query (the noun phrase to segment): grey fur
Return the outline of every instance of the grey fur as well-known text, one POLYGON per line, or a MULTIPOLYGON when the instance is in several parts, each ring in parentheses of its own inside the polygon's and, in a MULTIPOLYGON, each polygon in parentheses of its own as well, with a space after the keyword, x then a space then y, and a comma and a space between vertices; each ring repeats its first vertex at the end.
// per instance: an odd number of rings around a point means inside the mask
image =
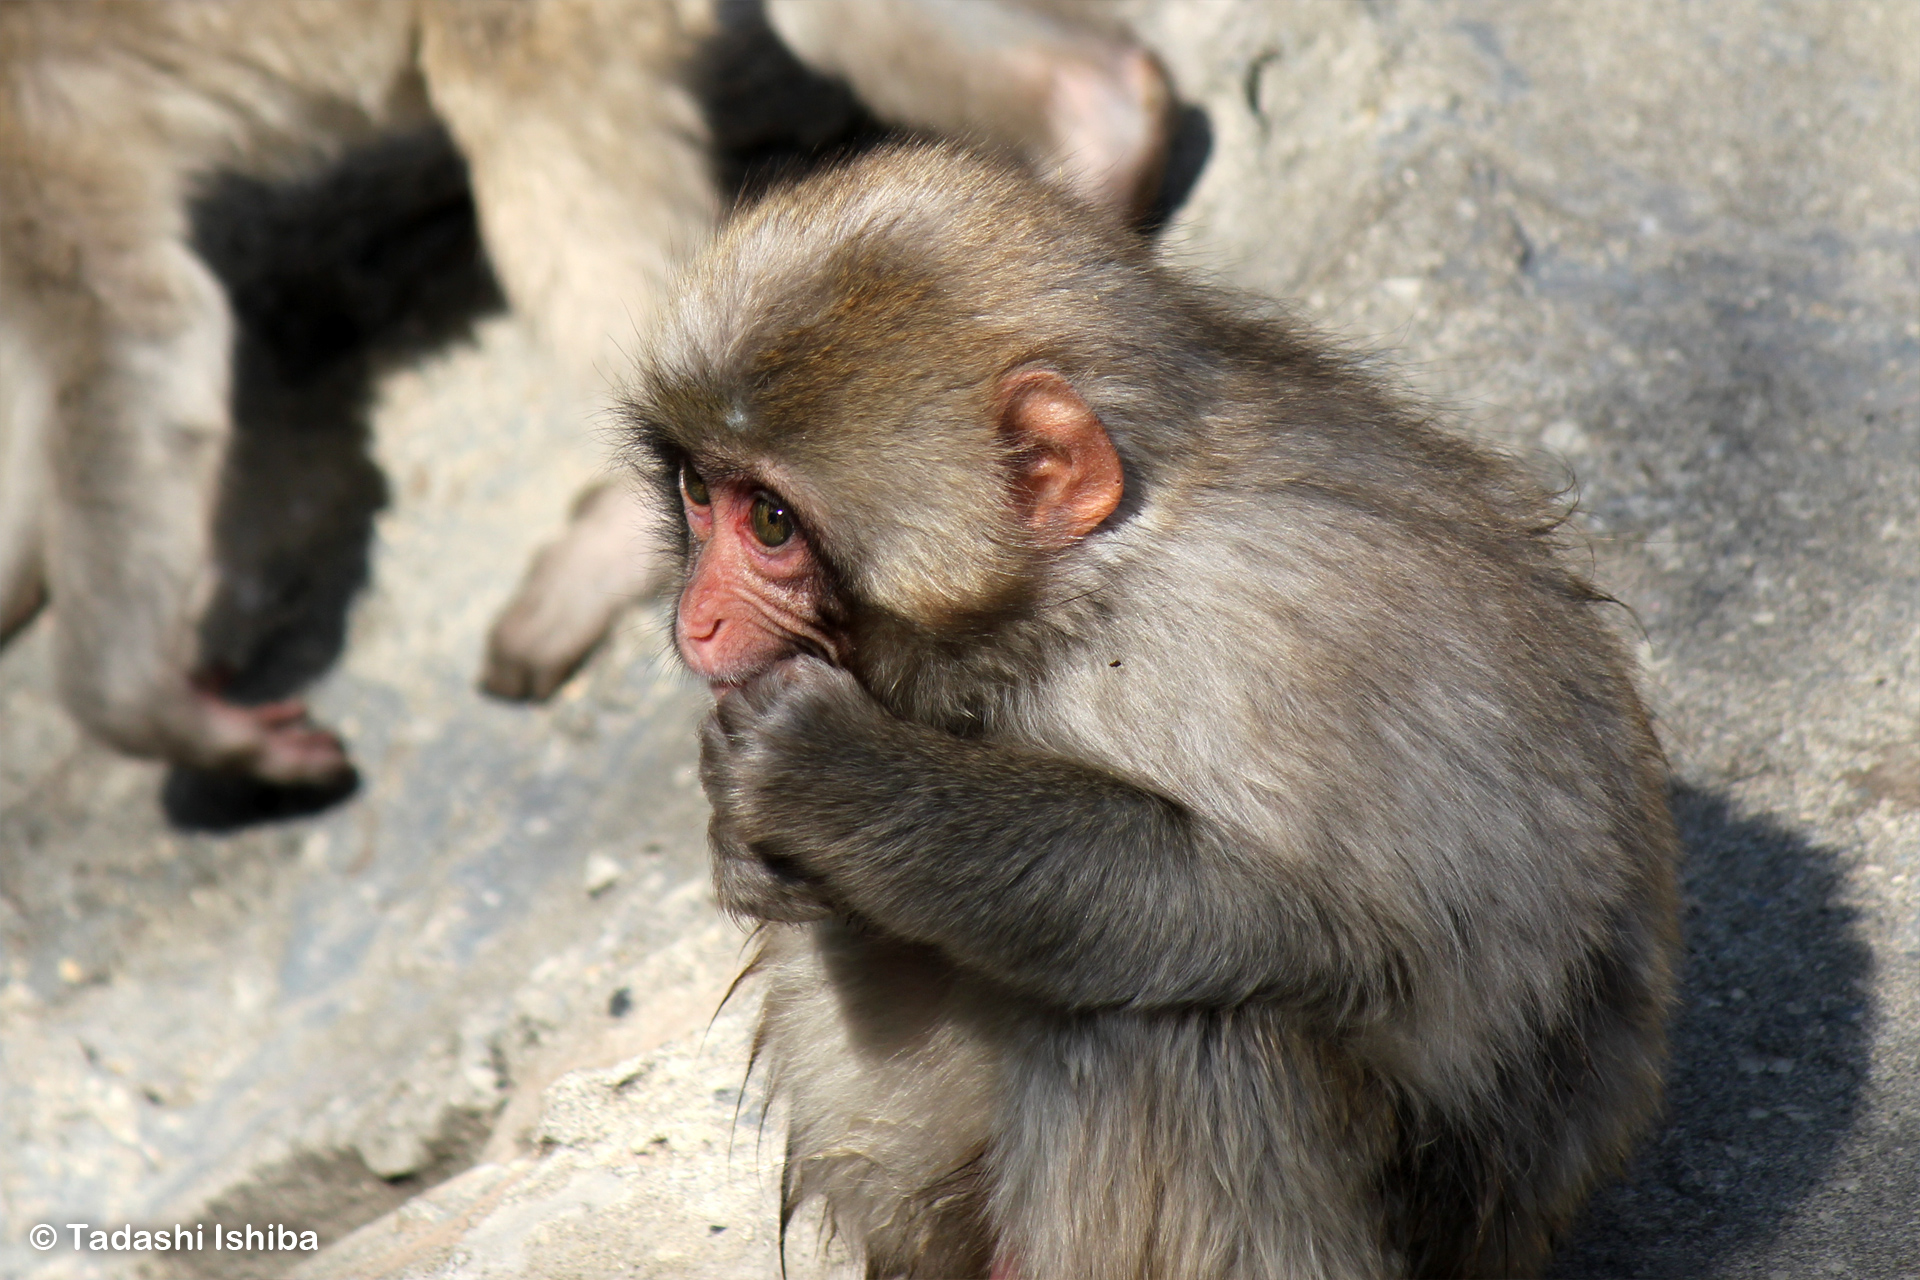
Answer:
POLYGON ((1307 330, 1171 275, 1129 234, 1004 168, 946 149, 884 152, 773 198, 728 228, 695 273, 633 393, 628 414, 663 487, 683 464, 777 489, 836 587, 831 652, 800 653, 720 700, 705 730, 703 766, 722 903, 767 924, 762 1054, 791 1113, 787 1210, 816 1195, 877 1277, 981 1275, 996 1256, 1028 1280, 1534 1275, 1596 1182, 1614 1171, 1657 1111, 1677 932, 1665 766, 1594 591, 1562 561, 1553 504, 1513 465, 1434 427, 1307 330), (1124 465, 1128 497, 1104 526, 1062 552, 1035 546, 1016 515, 993 388, 1032 365, 1059 371, 1104 423, 1124 465))

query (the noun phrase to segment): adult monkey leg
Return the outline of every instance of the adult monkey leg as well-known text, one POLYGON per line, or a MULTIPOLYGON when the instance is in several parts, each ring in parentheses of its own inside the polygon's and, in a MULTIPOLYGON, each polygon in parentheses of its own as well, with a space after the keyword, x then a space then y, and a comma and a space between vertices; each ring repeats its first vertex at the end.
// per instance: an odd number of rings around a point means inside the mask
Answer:
POLYGON ((9 614, 25 615, 37 596, 36 566, 56 603, 54 654, 58 687, 67 706, 87 728, 122 750, 197 767, 241 771, 273 783, 333 785, 351 769, 337 737, 313 724, 298 700, 248 707, 228 702, 199 665, 199 623, 215 580, 211 525, 232 428, 229 405, 232 320, 220 284, 187 246, 177 200, 163 171, 55 155, 46 147, 42 155, 13 156, 0 199, 29 212, 0 226, 0 308, 6 312, 7 359, 36 379, 8 390, 7 460, 45 471, 7 486, 43 500, 11 555, 9 614))
POLYGON ((768 21, 796 56, 821 73, 842 77, 877 116, 891 124, 927 130, 1010 153, 1038 175, 1060 183, 1089 203, 1134 220, 1149 210, 1158 191, 1173 128, 1173 96, 1160 64, 1111 21, 1110 10, 1096 4, 1033 0, 1019 4, 973 0, 767 0, 768 21))
POLYGON ((47 484, 45 444, 52 413, 51 393, 24 318, 8 307, 4 257, 0 255, 0 646, 4 644, 36 615, 46 599, 43 541, 43 524, 47 484))
MULTIPOLYGON (((581 391, 597 395, 624 365, 623 350, 647 330, 679 265, 704 244, 718 213, 701 116, 676 76, 695 37, 672 0, 433 0, 423 12, 421 63, 432 102, 467 158, 482 232, 494 269, 511 301, 563 360, 581 391)), ((618 613, 660 583, 665 567, 646 535, 651 517, 646 498, 622 481, 591 488, 576 504, 569 528, 539 553, 490 631, 481 686, 500 697, 540 699, 552 694, 604 638, 618 613)))

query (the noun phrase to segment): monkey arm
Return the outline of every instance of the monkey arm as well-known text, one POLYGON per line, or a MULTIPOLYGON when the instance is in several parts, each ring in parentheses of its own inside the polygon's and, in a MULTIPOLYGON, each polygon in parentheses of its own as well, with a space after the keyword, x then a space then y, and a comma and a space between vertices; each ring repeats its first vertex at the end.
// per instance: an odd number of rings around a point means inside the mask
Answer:
POLYGON ((1163 796, 1069 761, 962 739, 892 717, 843 672, 808 658, 791 662, 723 699, 704 731, 703 770, 713 803, 723 898, 743 859, 757 858, 770 891, 767 909, 736 908, 778 919, 807 919, 792 910, 794 886, 803 882, 819 903, 853 914, 897 936, 938 946, 955 961, 1041 998, 1071 1006, 1225 1004, 1270 997, 1352 1010, 1392 991, 1393 959, 1341 918, 1354 910, 1311 874, 1243 842, 1163 796))

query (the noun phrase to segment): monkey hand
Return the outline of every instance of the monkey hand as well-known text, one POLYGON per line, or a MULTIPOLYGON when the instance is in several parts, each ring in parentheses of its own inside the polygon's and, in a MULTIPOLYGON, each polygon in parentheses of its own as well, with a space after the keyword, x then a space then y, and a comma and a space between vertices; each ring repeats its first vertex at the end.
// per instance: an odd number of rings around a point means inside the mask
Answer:
POLYGON ((852 676, 815 658, 789 659, 720 698, 702 729, 701 780, 714 811, 709 831, 717 896, 722 907, 732 913, 759 919, 798 923, 827 917, 837 909, 808 849, 797 838, 796 794, 812 791, 818 784, 817 765, 851 727, 842 723, 850 714, 878 711, 852 676))
POLYGON ((734 916, 784 923, 803 923, 833 915, 833 908, 804 877, 794 871, 789 861, 739 839, 717 812, 709 825, 709 840, 713 861, 712 869, 718 904, 734 916))

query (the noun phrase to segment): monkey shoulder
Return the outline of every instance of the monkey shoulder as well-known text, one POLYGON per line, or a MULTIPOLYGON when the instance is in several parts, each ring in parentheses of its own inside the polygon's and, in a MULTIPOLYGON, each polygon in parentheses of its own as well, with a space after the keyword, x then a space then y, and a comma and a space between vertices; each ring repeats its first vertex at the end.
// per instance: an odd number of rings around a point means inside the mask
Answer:
MULTIPOLYGON (((1545 498, 1500 460, 1415 431, 1375 443, 1376 457, 1395 460, 1394 489, 1363 483, 1350 467, 1283 464, 1240 471, 1230 482, 1182 495, 1177 517, 1143 510, 1140 531, 1114 560, 1107 620, 1079 631, 1100 641, 1071 652, 1040 722, 1061 727, 1076 752, 1105 760, 1125 776, 1149 779, 1202 807, 1227 800, 1254 827, 1354 809, 1357 782, 1373 798, 1417 809, 1421 792, 1483 792, 1501 821, 1518 827, 1543 775, 1598 775, 1606 792, 1632 791, 1651 744, 1619 643, 1593 610, 1594 597, 1529 517, 1545 498)), ((1569 821, 1583 827, 1604 820, 1603 806, 1581 803, 1569 821)))

